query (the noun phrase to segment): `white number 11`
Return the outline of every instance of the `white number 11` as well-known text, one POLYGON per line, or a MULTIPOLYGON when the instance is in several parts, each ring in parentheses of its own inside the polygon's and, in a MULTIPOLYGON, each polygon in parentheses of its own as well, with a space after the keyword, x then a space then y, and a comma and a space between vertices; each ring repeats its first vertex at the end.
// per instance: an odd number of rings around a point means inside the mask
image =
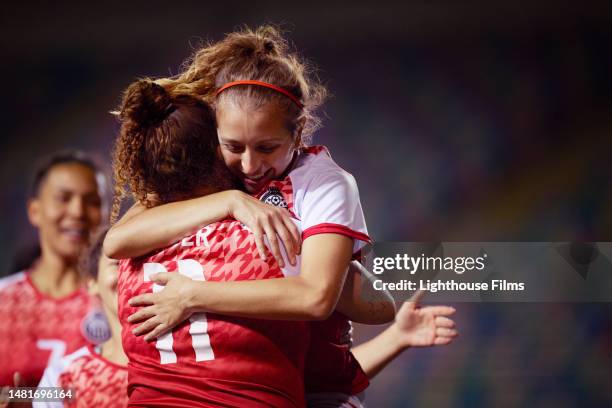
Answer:
MULTIPOLYGON (((210 342, 210 338, 207 332, 208 324, 205 313, 194 313, 190 319, 191 324, 189 330, 192 340, 192 345, 195 352, 196 361, 206 361, 214 359, 214 354, 210 342)), ((173 339, 172 332, 159 336, 156 342, 156 347, 160 354, 161 364, 177 363, 177 358, 176 354, 173 350, 173 339)), ((193 259, 184 259, 177 261, 178 273, 194 280, 202 281, 205 280, 204 271, 202 265, 197 261, 193 259)), ((162 272, 167 272, 166 268, 161 263, 144 263, 144 281, 149 283, 151 275, 162 272)), ((153 288, 154 293, 161 291, 164 287, 154 283, 153 288)))

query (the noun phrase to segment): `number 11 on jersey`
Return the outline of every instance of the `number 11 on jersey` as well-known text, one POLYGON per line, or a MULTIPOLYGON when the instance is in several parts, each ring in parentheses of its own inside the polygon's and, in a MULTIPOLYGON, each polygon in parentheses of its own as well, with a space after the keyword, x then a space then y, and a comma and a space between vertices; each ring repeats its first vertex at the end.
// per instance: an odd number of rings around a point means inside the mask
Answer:
MULTIPOLYGON (((192 340, 192 344, 196 357, 196 361, 208 361, 214 359, 214 354, 210 342, 210 338, 207 332, 208 324, 205 313, 194 313, 190 319, 190 327, 189 332, 192 340)), ((172 331, 157 338, 156 347, 160 354, 161 364, 177 363, 177 356, 173 349, 173 340, 172 331)), ((205 280, 204 271, 202 265, 197 261, 193 259, 177 260, 178 269, 178 273, 191 279, 201 281, 205 280)), ((143 269, 145 282, 151 282, 150 277, 156 273, 167 272, 166 268, 161 263, 145 263, 143 269)), ((154 283, 153 288, 154 293, 161 291, 165 287, 154 283)))

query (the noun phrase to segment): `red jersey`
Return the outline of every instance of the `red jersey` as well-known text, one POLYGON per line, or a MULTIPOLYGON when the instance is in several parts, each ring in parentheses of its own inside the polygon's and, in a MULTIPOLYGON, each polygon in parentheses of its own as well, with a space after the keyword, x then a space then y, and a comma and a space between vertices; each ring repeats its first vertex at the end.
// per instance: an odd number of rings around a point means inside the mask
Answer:
POLYGON ((303 377, 304 361, 309 339, 308 325, 304 322, 293 322, 239 318, 206 313, 195 314, 188 320, 177 326, 173 332, 160 337, 154 342, 148 343, 130 333, 135 326, 127 322, 127 317, 138 310, 127 305, 128 299, 139 294, 158 291, 163 287, 150 283, 150 275, 159 272, 180 273, 196 280, 227 281, 280 278, 288 273, 281 270, 271 256, 265 261, 259 258, 253 235, 240 222, 228 220, 212 224, 179 242, 144 259, 124 260, 120 262, 118 287, 119 299, 119 317, 122 323, 123 347, 129 358, 129 373, 128 390, 130 406, 165 407, 304 407, 303 377))
MULTIPOLYGON (((365 244, 370 242, 356 184, 354 178, 335 163, 324 146, 313 146, 304 149, 295 164, 284 179, 273 181, 257 195, 260 200, 269 204, 287 208, 296 219, 304 240, 313 235, 324 233, 332 233, 344 235, 354 239, 354 258, 358 258, 361 250, 365 244)), ((305 373, 305 389, 307 393, 334 392, 349 394, 356 394, 364 390, 369 384, 368 379, 350 350, 351 345, 350 334, 352 329, 350 321, 342 314, 334 312, 330 318, 324 321, 311 323, 311 343, 306 360, 305 373)))
MULTIPOLYGON (((333 233, 347 236, 354 239, 354 258, 358 258, 364 245, 370 242, 360 202, 357 186, 354 178, 335 163, 324 146, 313 146, 304 149, 284 179, 273 181, 257 195, 260 200, 269 204, 287 208, 296 219, 304 240, 313 235, 324 233, 333 233)), ((369 384, 368 378, 351 352, 350 333, 352 329, 350 321, 342 314, 335 311, 329 319, 319 322, 311 322, 311 344, 306 358, 305 375, 305 393, 332 392, 350 394, 357 394, 364 390, 369 384)))
POLYGON ((93 341, 104 341, 108 329, 105 321, 99 321, 98 301, 87 294, 86 289, 82 288, 63 298, 58 299, 50 297, 40 292, 33 284, 27 272, 20 272, 0 280, 0 385, 13 385, 13 373, 17 371, 21 373, 24 382, 23 386, 36 386, 40 380, 44 370, 51 358, 57 358, 74 351, 93 341))
POLYGON ((127 390, 127 368, 112 362, 104 358, 90 346, 86 346, 61 359, 53 361, 47 368, 38 387, 59 387, 72 392, 72 398, 67 399, 63 402, 35 402, 32 408, 60 408, 64 407, 77 408, 126 408, 128 403, 127 390))

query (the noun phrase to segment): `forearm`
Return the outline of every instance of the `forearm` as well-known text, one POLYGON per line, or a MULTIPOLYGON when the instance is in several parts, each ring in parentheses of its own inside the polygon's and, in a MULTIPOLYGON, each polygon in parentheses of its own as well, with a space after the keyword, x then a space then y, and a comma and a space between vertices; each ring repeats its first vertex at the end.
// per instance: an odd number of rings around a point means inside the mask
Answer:
POLYGON ((380 334, 372 339, 353 348, 352 352, 365 372, 369 379, 372 379, 407 347, 402 347, 397 340, 399 337, 395 324, 392 324, 380 334))
POLYGON ((173 243, 204 226, 228 217, 228 202, 232 200, 237 191, 231 190, 183 201, 170 203, 148 209, 144 209, 137 214, 126 217, 118 222, 109 230, 104 243, 104 252, 108 257, 117 259, 137 257, 159 248, 165 247, 173 243))
POLYGON ((313 285, 299 276, 283 278, 247 281, 215 282, 193 282, 188 293, 187 307, 192 312, 210 312, 219 314, 251 318, 286 320, 323 320, 329 316, 337 300, 338 295, 326 293, 325 289, 313 285))
POLYGON ((384 290, 380 291, 374 290, 372 281, 374 277, 364 266, 354 260, 350 265, 346 280, 336 309, 355 322, 365 324, 382 324, 387 323, 393 320, 395 316, 395 304, 393 299, 389 292, 384 290))
POLYGON ((304 241, 302 257, 301 272, 299 276, 273 279, 224 282, 194 282, 189 297, 188 307, 190 311, 203 311, 245 317, 290 320, 322 320, 328 317, 335 309, 346 275, 347 267, 350 261, 352 249, 352 239, 337 234, 319 234, 311 237, 304 241))

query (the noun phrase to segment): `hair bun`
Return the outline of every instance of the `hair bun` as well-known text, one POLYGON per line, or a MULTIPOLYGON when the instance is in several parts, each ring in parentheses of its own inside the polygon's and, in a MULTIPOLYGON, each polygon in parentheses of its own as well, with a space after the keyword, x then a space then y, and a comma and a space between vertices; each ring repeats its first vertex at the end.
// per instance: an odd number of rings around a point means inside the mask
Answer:
POLYGON ((160 123, 170 115, 175 109, 169 94, 163 87, 149 79, 141 79, 131 84, 126 90, 121 111, 121 119, 128 120, 141 127, 153 126, 160 123))

